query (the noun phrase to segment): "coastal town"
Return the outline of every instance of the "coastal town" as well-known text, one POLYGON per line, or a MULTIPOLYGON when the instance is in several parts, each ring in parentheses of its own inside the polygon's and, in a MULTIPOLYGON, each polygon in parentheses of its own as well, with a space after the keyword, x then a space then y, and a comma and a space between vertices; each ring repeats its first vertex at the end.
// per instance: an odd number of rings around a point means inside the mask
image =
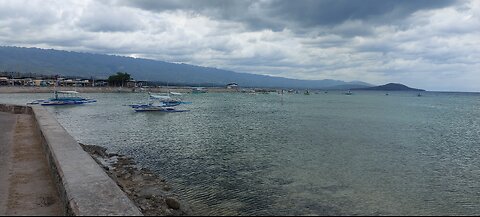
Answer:
MULTIPOLYGON (((240 86, 235 82, 231 82, 224 85, 220 85, 208 87, 200 87, 189 85, 170 84, 166 83, 141 80, 136 80, 127 73, 123 73, 128 77, 125 78, 117 77, 121 72, 110 76, 109 78, 97 79, 92 77, 88 78, 82 78, 69 76, 53 75, 43 75, 32 73, 4 72, 0 72, 0 93, 24 93, 28 92, 35 93, 46 93, 50 92, 54 89, 63 90, 68 90, 81 88, 83 92, 100 92, 104 93, 119 92, 144 92, 147 90, 154 92, 164 92, 173 89, 176 91, 184 93, 192 93, 209 91, 212 92, 225 92, 252 91, 255 89, 249 90, 244 88, 240 89, 240 86)), ((272 92, 276 90, 272 89, 254 88, 260 92, 272 92)))
MULTIPOLYGON (((42 75, 31 73, 5 72, 0 72, 0 86, 12 86, 35 87, 51 87, 55 86, 64 87, 105 87, 109 86, 109 79, 82 78, 56 75, 42 75)), ((122 85, 129 88, 139 87, 143 87, 146 81, 138 81, 131 79, 123 84, 122 85)))

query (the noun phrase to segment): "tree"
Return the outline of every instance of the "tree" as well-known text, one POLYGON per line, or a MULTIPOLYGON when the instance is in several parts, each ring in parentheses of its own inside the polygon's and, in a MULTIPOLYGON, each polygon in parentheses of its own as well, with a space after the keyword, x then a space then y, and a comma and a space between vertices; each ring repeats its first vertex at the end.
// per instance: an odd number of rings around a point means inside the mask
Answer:
POLYGON ((115 75, 110 76, 108 79, 109 84, 113 86, 124 86, 124 84, 132 79, 130 74, 121 72, 117 72, 117 74, 115 75))

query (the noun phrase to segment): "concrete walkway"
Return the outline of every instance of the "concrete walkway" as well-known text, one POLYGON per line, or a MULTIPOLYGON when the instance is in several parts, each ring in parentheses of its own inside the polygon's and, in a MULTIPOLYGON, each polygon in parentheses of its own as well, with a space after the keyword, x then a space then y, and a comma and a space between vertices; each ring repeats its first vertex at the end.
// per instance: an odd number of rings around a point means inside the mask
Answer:
POLYGON ((8 188, 9 184, 8 184, 10 161, 10 154, 11 144, 13 136, 13 131, 15 126, 16 120, 16 115, 9 114, 0 112, 0 216, 6 214, 6 210, 8 198, 8 188))
POLYGON ((17 115, 0 112, 0 216, 5 215, 63 215, 60 200, 46 161, 45 154, 41 142, 41 138, 34 125, 33 117, 29 115, 17 115))

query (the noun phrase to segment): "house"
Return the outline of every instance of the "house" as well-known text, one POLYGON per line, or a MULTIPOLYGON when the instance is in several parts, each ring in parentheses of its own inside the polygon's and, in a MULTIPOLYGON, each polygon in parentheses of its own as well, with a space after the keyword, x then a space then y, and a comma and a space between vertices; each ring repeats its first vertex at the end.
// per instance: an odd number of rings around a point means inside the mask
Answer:
POLYGON ((91 86, 91 82, 90 81, 85 79, 86 80, 77 80, 76 84, 74 84, 78 87, 84 87, 91 86))
POLYGON ((21 80, 23 84, 23 86, 35 86, 34 80, 31 78, 23 78, 25 79, 21 79, 21 80))
POLYGON ((131 80, 126 83, 126 87, 129 88, 135 88, 137 86, 137 82, 136 81, 132 79, 133 80, 131 80))
POLYGON ((145 83, 146 85, 147 81, 138 81, 131 79, 133 80, 131 80, 126 83, 126 87, 131 88, 140 88, 144 86, 145 83))
POLYGON ((9 85, 10 81, 7 77, 0 77, 0 84, 1 86, 5 86, 9 85))
POLYGON ((70 86, 74 86, 75 83, 76 82, 70 79, 66 79, 64 80, 60 80, 61 87, 62 86, 66 87, 70 86))
POLYGON ((106 80, 96 80, 94 84, 95 87, 104 87, 108 86, 108 81, 106 80))
POLYGON ((49 85, 47 83, 45 80, 33 80, 34 84, 34 86, 44 87, 49 85))

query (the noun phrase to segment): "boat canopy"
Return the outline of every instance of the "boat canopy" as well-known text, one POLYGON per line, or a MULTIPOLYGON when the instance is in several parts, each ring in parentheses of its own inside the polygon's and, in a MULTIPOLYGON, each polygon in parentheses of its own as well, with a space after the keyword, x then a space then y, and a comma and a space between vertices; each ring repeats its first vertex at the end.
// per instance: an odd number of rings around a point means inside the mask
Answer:
POLYGON ((79 94, 79 92, 75 91, 57 91, 57 93, 62 94, 79 94))
POLYGON ((177 92, 176 92, 170 92, 171 95, 178 95, 179 96, 184 94, 177 92))
POLYGON ((168 100, 173 99, 169 96, 160 95, 156 95, 150 94, 150 98, 153 99, 164 100, 168 100))

